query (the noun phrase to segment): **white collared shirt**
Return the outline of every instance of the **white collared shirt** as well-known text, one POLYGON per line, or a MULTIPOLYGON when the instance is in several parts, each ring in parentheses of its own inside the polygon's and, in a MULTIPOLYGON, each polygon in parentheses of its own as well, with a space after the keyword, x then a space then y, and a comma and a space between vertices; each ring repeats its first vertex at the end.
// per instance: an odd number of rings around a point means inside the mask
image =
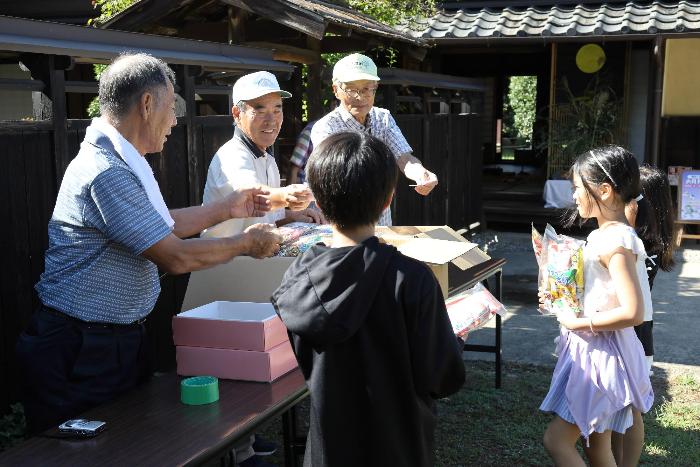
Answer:
MULTIPOLYGON (((207 204, 221 199, 231 194, 236 189, 250 187, 256 185, 263 185, 273 188, 280 188, 280 175, 274 157, 266 152, 263 157, 258 157, 249 150, 241 140, 234 136, 218 150, 213 158, 209 167, 203 197, 203 204, 207 204)), ((202 232, 202 237, 228 237, 242 233, 249 226, 258 223, 273 223, 285 217, 285 209, 279 209, 268 212, 264 217, 255 217, 231 219, 211 227, 202 232)))

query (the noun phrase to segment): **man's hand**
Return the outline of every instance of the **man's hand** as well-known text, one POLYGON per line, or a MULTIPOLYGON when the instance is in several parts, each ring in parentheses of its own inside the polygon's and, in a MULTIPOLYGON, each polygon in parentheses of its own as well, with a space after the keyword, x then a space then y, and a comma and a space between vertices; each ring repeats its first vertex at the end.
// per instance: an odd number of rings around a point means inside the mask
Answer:
POLYGON ((296 211, 306 209, 313 199, 313 195, 308 186, 301 184, 295 184, 279 188, 271 188, 269 196, 266 197, 270 202, 271 209, 276 210, 274 209, 288 208, 296 211))
POLYGON ((285 219, 285 223, 298 222, 310 223, 319 224, 326 224, 327 222, 321 211, 316 209, 308 208, 300 211, 287 211, 285 219))
POLYGON ((274 231, 274 226, 271 224, 255 224, 245 229, 244 234, 248 244, 247 255, 258 259, 272 256, 278 252, 282 241, 282 237, 274 231))
POLYGON ((415 191, 424 196, 428 195, 438 183, 438 180, 435 174, 431 172, 426 169, 423 169, 423 173, 413 181, 417 182, 416 183, 415 191))
POLYGON ((287 206, 290 210, 299 211, 306 209, 313 200, 313 195, 308 186, 301 184, 295 184, 284 187, 285 193, 285 199, 287 202, 287 206))
POLYGON ((253 187, 251 188, 245 188, 236 190, 224 199, 229 211, 230 217, 235 218, 262 217, 271 209, 271 201, 268 199, 270 192, 259 187, 253 187))

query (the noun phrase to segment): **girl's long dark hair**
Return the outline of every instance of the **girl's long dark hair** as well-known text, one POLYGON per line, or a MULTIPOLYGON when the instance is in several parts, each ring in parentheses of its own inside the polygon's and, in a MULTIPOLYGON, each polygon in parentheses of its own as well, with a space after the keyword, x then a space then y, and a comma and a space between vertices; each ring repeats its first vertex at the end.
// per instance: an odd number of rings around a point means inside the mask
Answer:
MULTIPOLYGON (((607 182, 620 197, 623 203, 627 204, 638 196, 641 192, 639 166, 634 156, 624 148, 614 145, 609 145, 590 150, 578 156, 570 170, 570 176, 573 181, 574 174, 579 176, 590 200, 594 201, 600 207, 601 200, 598 194, 593 190, 592 185, 599 185, 607 182)), ((564 213, 563 226, 570 227, 577 223, 581 225, 585 220, 578 215, 578 211, 575 207, 564 213)), ((639 205, 639 211, 647 211, 647 204, 643 200, 639 205)))
POLYGON ((674 247, 674 228, 675 214, 672 202, 669 182, 666 174, 657 168, 645 165, 640 168, 640 173, 642 192, 644 199, 640 204, 645 204, 647 209, 638 211, 635 223, 635 230, 644 243, 648 255, 657 255, 656 261, 661 269, 669 272, 675 264, 673 257, 674 247))

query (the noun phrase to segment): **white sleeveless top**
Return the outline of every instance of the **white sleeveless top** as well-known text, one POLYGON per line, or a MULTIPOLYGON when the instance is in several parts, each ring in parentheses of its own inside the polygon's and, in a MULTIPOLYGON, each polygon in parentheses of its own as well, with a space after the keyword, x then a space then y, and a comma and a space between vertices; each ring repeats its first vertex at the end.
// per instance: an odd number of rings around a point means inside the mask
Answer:
POLYGON ((590 318, 597 312, 610 310, 620 306, 614 286, 610 276, 609 270, 600 263, 599 257, 609 253, 619 247, 626 248, 636 255, 636 270, 644 304, 644 321, 652 321, 653 311, 651 297, 645 262, 647 255, 642 241, 631 226, 621 224, 613 224, 603 229, 596 229, 588 236, 586 245, 584 249, 584 306, 583 315, 590 318))

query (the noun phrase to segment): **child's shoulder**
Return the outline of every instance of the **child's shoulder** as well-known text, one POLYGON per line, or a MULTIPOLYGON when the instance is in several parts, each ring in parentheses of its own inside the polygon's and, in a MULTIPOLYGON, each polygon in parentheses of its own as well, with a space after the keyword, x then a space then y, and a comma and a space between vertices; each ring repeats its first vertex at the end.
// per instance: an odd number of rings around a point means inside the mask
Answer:
POLYGON ((589 234, 587 241, 587 245, 600 251, 612 251, 619 247, 630 250, 636 254, 645 251, 643 243, 632 226, 621 223, 615 223, 595 230, 589 234))

